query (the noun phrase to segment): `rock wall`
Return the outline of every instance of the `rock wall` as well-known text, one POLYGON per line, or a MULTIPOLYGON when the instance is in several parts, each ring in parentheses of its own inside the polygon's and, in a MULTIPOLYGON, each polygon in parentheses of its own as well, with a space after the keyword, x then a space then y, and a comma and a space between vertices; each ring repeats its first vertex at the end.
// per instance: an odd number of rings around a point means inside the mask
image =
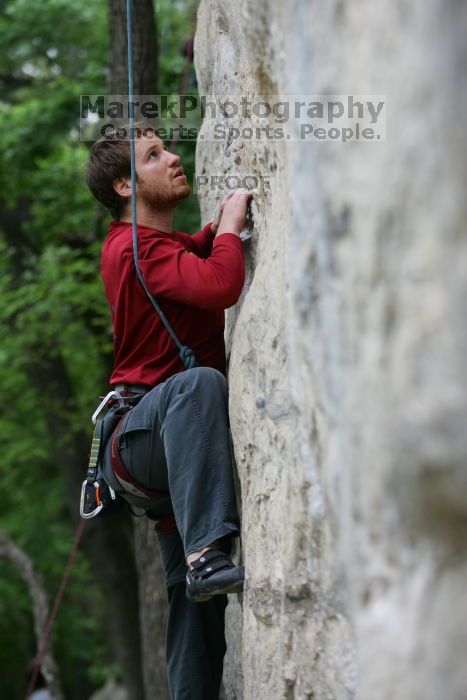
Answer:
MULTIPOLYGON (((228 312, 230 412, 242 512, 242 552, 248 579, 242 599, 229 601, 225 689, 228 700, 465 700, 467 696, 467 564, 466 559, 467 487, 467 233, 467 143, 465 135, 467 91, 467 3, 457 0, 398 0, 382 6, 369 0, 236 0, 201 0, 195 54, 200 94, 238 95, 345 94, 387 95, 387 140, 379 143, 318 143, 261 141, 198 141, 197 172, 269 175, 271 190, 255 196, 253 240, 245 244, 248 277, 238 306, 228 312)), ((202 199, 203 220, 208 220, 221 195, 212 191, 202 199)))

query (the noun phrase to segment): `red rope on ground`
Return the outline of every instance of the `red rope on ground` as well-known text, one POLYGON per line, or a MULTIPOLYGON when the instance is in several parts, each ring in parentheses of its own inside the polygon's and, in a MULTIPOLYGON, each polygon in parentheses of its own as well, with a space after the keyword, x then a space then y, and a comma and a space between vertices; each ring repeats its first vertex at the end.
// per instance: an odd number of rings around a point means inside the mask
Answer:
POLYGON ((26 693, 25 700, 28 700, 34 689, 42 662, 50 637, 53 625, 63 599, 65 591, 69 581, 83 534, 86 521, 82 519, 76 531, 75 539, 54 603, 53 607, 46 624, 39 644, 38 652, 35 659, 32 673, 29 685, 26 693))

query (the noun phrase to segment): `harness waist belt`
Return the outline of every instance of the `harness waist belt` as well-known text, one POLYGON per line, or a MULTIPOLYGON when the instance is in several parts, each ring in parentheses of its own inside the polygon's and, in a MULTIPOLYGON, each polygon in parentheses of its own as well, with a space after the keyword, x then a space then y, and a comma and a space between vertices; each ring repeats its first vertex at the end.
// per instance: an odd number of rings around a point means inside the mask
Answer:
POLYGON ((133 394, 144 394, 148 392, 151 387, 145 385, 131 384, 118 384, 112 387, 114 390, 123 395, 127 395, 128 393, 133 394))

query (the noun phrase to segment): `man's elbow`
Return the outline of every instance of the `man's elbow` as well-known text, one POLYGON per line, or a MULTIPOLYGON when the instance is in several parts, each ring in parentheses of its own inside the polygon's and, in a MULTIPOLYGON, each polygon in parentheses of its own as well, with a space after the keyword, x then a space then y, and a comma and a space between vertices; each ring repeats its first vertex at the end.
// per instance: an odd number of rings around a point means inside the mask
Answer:
POLYGON ((233 294, 227 295, 224 299, 223 306, 224 310, 232 307, 236 305, 241 295, 242 289, 240 289, 233 294))
POLYGON ((234 284, 227 289, 225 291, 223 298, 224 309, 226 309, 236 305, 241 295, 243 289, 244 283, 244 276, 240 280, 236 280, 234 284))
POLYGON ((224 288, 225 289, 219 289, 210 296, 209 299, 205 299, 203 304, 199 304, 204 308, 214 310, 224 310, 230 308, 236 304, 241 295, 243 288, 244 280, 241 280, 241 285, 238 281, 234 284, 224 288))

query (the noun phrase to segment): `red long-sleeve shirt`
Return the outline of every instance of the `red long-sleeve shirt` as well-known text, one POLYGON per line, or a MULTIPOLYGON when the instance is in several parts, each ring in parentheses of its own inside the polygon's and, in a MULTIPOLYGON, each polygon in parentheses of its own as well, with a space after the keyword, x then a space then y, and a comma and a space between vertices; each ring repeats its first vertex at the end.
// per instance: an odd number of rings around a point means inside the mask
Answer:
MULTIPOLYGON (((192 348, 200 365, 215 368, 226 374, 224 335, 224 309, 234 305, 240 296, 244 282, 244 259, 241 239, 233 233, 226 233, 214 238, 210 224, 193 236, 178 232, 166 233, 138 225, 139 264, 146 285, 159 304, 180 341, 185 345, 192 348)), ((107 299, 112 313, 114 333, 114 367, 109 384, 142 384, 152 387, 185 368, 178 349, 139 282, 134 268, 131 223, 111 222, 103 247, 101 258, 101 271, 107 299)))

